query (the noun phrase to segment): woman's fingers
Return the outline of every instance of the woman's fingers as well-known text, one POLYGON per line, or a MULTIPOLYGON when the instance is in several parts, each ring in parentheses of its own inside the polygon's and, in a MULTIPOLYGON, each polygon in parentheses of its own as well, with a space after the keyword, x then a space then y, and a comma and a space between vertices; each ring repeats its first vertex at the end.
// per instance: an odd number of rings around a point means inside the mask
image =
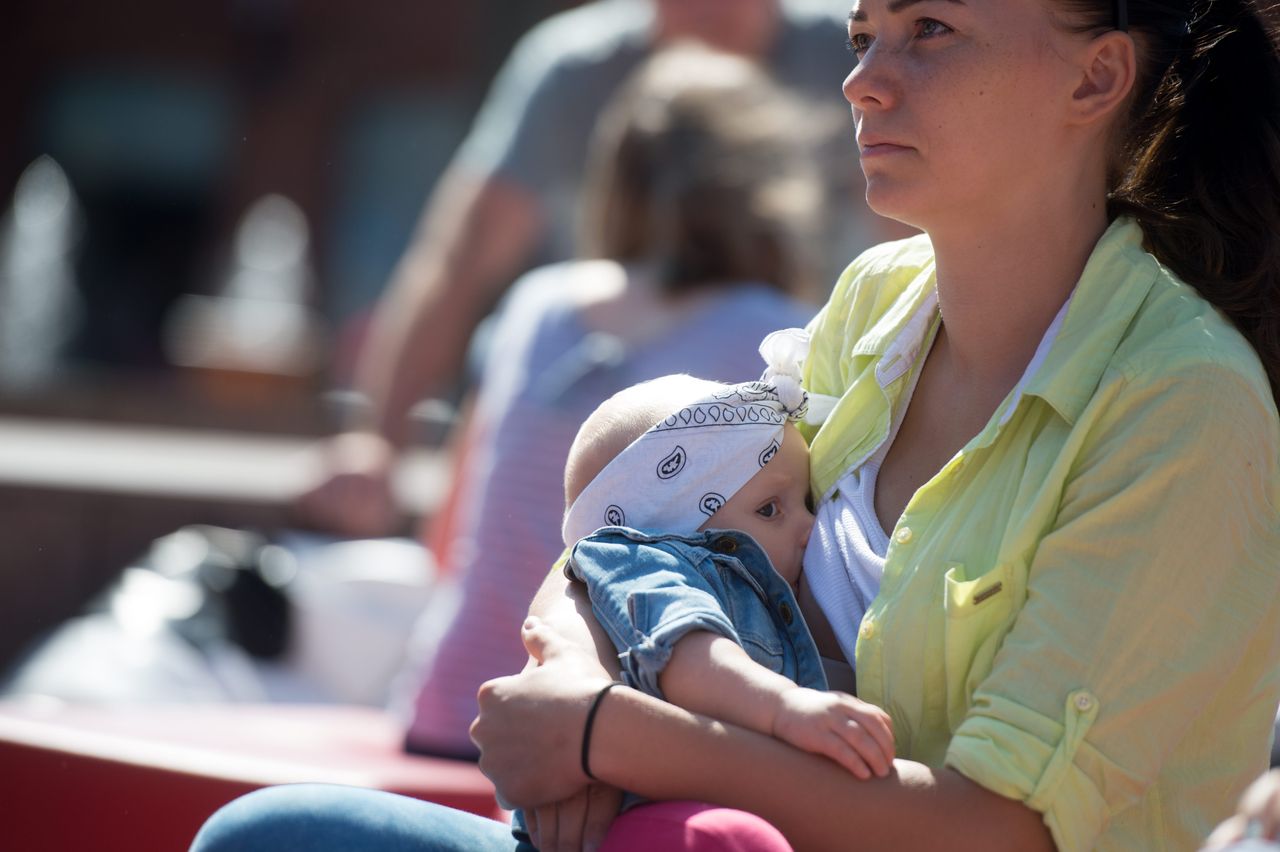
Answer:
POLYGON ((521 634, 522 640, 531 657, 539 663, 545 663, 549 657, 554 657, 565 651, 567 640, 551 627, 535 616, 529 616, 522 625, 521 634))
POLYGON ((540 835, 538 813, 540 809, 528 809, 524 811, 524 817, 526 829, 530 837, 531 842, 535 849, 539 849, 543 848, 543 843, 540 835))
POLYGON ((1236 814, 1218 825, 1210 835, 1201 849, 1206 850, 1214 850, 1221 849, 1244 837, 1248 821, 1244 815, 1236 814))
POLYGON ((558 803, 553 803, 535 809, 537 823, 539 831, 537 837, 532 837, 534 846, 541 852, 554 852, 558 848, 559 834, 558 803))
POLYGON ((1251 784, 1241 798, 1237 813, 1219 825, 1208 838, 1203 848, 1207 850, 1223 848, 1236 841, 1248 838, 1273 841, 1280 835, 1280 770, 1272 770, 1251 784))
POLYGON ((580 852, 583 848, 583 829, 587 810, 588 788, 556 804, 557 830, 557 841, 555 845, 541 847, 542 852, 580 852))
POLYGON ((588 804, 583 833, 583 852, 594 852, 602 846, 610 828, 620 809, 623 796, 622 791, 612 786, 597 783, 588 787, 588 804))

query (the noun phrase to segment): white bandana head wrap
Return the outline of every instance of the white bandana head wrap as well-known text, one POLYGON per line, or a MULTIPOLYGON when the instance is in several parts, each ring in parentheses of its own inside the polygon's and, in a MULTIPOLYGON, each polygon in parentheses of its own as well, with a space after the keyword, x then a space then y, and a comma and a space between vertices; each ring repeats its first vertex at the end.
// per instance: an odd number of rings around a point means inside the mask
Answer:
POLYGON ((786 422, 804 418, 810 400, 798 381, 809 339, 801 329, 791 329, 770 335, 761 346, 761 353, 769 364, 761 381, 723 386, 703 398, 681 408, 650 428, 621 452, 587 485, 566 513, 561 534, 568 547, 603 526, 621 526, 679 534, 694 533, 779 451, 786 422))

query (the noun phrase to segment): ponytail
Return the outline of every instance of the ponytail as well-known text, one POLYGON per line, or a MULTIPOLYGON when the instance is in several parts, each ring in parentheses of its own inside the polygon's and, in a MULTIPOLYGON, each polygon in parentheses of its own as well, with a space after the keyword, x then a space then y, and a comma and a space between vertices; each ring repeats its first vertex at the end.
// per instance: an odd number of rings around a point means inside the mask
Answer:
POLYGON ((1111 213, 1133 216, 1141 225, 1151 253, 1228 317, 1256 349, 1268 374, 1273 396, 1280 401, 1280 61, 1271 32, 1250 0, 1192 0, 1184 18, 1164 0, 1129 0, 1129 28, 1145 37, 1140 43, 1141 63, 1132 112, 1110 200, 1111 213))

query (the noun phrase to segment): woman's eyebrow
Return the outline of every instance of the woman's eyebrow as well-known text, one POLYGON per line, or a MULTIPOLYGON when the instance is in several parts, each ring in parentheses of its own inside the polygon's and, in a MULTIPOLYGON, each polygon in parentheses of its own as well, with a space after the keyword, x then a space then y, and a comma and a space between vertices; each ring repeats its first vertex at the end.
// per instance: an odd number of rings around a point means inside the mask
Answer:
MULTIPOLYGON (((895 14, 902 11, 907 8, 922 2, 930 2, 933 0, 890 0, 887 6, 888 11, 895 14)), ((867 17, 866 13, 861 7, 850 12, 848 19, 849 23, 866 21, 867 17)), ((941 0, 941 2, 946 2, 958 5, 964 5, 964 0, 941 0)))

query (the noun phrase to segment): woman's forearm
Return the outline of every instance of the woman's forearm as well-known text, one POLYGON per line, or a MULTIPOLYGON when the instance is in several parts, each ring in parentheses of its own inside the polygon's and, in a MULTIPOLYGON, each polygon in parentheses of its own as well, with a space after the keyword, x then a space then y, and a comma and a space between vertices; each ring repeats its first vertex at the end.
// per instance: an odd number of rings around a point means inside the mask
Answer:
POLYGON ((590 760, 597 777, 654 799, 697 799, 751 811, 768 819, 782 831, 797 850, 866 848, 980 850, 1052 850, 1054 846, 1039 814, 1021 804, 990 792, 949 769, 936 770, 910 761, 895 761, 895 772, 882 780, 859 781, 830 760, 802 752, 771 738, 695 715, 631 690, 614 690, 602 703, 593 731, 590 760))
POLYGON ((575 645, 593 652, 614 679, 619 678, 620 670, 617 654, 611 641, 594 616, 585 587, 579 583, 573 583, 559 570, 552 570, 543 582, 530 605, 529 614, 538 617, 575 645))

